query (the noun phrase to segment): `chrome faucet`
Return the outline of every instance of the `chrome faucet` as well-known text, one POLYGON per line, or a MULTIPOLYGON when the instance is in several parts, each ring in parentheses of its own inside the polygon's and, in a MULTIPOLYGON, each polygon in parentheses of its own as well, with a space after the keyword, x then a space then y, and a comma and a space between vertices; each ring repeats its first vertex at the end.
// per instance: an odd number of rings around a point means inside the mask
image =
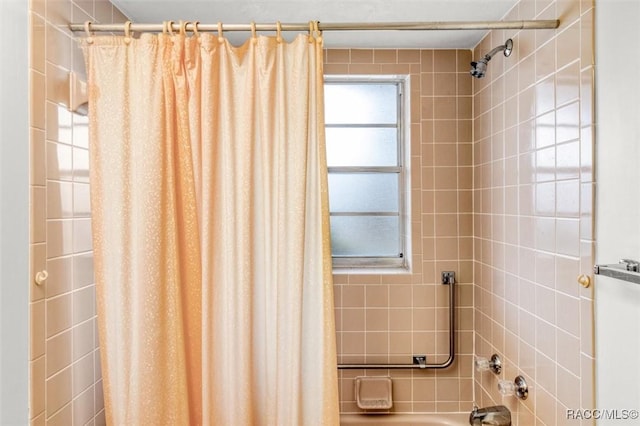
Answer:
POLYGON ((469 417, 469 424, 473 426, 487 425, 500 426, 511 426, 511 414, 507 407, 500 405, 498 406, 494 406, 483 408, 474 407, 469 417))

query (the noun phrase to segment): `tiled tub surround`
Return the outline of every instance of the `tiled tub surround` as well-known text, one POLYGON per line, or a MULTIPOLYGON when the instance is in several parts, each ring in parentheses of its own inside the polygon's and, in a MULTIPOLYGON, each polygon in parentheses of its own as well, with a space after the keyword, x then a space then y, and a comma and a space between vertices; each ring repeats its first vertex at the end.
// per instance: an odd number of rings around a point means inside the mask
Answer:
POLYGON ((489 63, 487 77, 474 81, 474 305, 475 353, 484 357, 498 352, 506 366, 499 378, 488 371, 475 376, 475 397, 480 405, 507 404, 519 426, 593 424, 567 419, 566 409, 594 408, 593 300, 591 288, 584 289, 576 282, 578 274, 591 274, 593 245, 592 221, 593 201, 593 0, 522 1, 504 19, 561 19, 561 26, 558 30, 530 31, 492 31, 474 50, 476 59, 510 37, 514 42, 514 52, 509 58, 497 57, 489 63), (512 397, 501 398, 497 390, 497 379, 513 380, 518 373, 524 375, 531 389, 528 400, 520 401, 512 397))
POLYGON ((411 131, 411 202, 412 274, 334 274, 338 349, 338 361, 342 363, 411 363, 411 356, 426 354, 429 363, 442 363, 448 358, 448 288, 440 284, 440 271, 454 270, 458 281, 456 302, 457 340, 456 361, 452 367, 442 370, 340 370, 341 412, 359 412, 354 400, 353 378, 360 375, 390 375, 393 379, 394 412, 445 412, 470 411, 472 407, 473 296, 472 193, 472 82, 467 70, 472 54, 467 50, 402 50, 330 49, 325 52, 325 74, 395 74, 410 75, 411 131))
MULTIPOLYGON (((394 412, 443 412, 471 410, 475 382, 475 398, 482 406, 500 402, 494 375, 472 373, 473 354, 501 353, 506 366, 501 377, 511 379, 521 372, 535 388, 527 401, 501 400, 511 408, 520 424, 565 425, 565 408, 593 406, 592 291, 578 288, 574 278, 579 273, 590 273, 593 240, 591 225, 592 203, 592 0, 536 1, 523 1, 505 19, 562 19, 560 30, 519 32, 493 31, 473 52, 474 59, 512 36, 516 47, 510 58, 497 57, 489 64, 487 78, 473 81, 467 72, 473 54, 465 50, 379 50, 341 49, 325 51, 326 74, 410 74, 411 83, 412 274, 334 275, 339 362, 408 362, 412 354, 426 354, 433 363, 447 359, 447 289, 439 284, 441 270, 457 271, 457 361, 447 370, 340 370, 341 412, 358 412, 353 395, 353 376, 387 374, 394 378, 394 412)), ((50 277, 45 286, 31 288, 31 418, 33 424, 104 424, 95 316, 88 202, 86 119, 67 113, 57 88, 69 70, 84 73, 81 53, 63 25, 70 21, 122 22, 126 19, 108 1, 31 0, 31 274, 47 268, 50 277)))
POLYGON ((105 23, 122 22, 126 19, 109 1, 31 0, 30 5, 30 201, 31 207, 30 246, 31 278, 39 271, 48 270, 49 277, 41 287, 31 283, 30 323, 30 418, 33 425, 98 425, 105 424, 95 308, 88 173, 88 118, 69 113, 66 108, 67 98, 64 89, 69 70, 84 75, 84 59, 66 24, 72 21, 82 22, 91 19, 105 23))

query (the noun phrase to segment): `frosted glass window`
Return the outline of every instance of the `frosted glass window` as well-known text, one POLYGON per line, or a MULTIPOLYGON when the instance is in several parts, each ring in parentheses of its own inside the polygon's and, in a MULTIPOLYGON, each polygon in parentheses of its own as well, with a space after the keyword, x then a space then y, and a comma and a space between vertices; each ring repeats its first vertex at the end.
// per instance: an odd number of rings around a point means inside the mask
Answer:
POLYGON ((394 128, 378 128, 328 127, 326 130, 327 152, 328 167, 339 166, 398 166, 398 129, 394 128))
POLYGON ((334 216, 331 220, 331 234, 332 252, 334 256, 365 257, 379 256, 398 257, 401 252, 398 236, 399 232, 399 217, 352 216, 334 216))
POLYGON ((366 212, 398 212, 398 174, 394 173, 330 173, 329 178, 329 186, 330 208, 332 212, 355 212, 359 213, 366 212))
POLYGON ((327 155, 332 252, 334 268, 349 267, 349 274, 362 268, 364 273, 368 267, 381 268, 407 268, 408 241, 410 218, 403 198, 409 187, 403 161, 409 157, 405 118, 408 114, 404 107, 403 96, 408 79, 395 76, 355 77, 339 77, 327 76, 325 81, 325 130, 327 155))
POLYGON ((335 124, 397 124, 397 94, 398 88, 397 84, 353 83, 355 84, 325 84, 325 121, 326 125, 335 124))

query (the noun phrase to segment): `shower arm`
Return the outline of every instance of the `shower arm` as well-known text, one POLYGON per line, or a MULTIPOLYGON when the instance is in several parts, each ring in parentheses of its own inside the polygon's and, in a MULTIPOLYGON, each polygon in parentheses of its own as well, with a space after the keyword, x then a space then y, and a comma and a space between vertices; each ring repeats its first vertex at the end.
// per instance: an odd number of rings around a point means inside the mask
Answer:
MULTIPOLYGON (((338 369, 443 369, 452 365, 455 359, 455 293, 454 289, 455 285, 455 280, 452 273, 448 276, 446 282, 442 283, 449 286, 449 357, 443 363, 433 364, 422 362, 411 364, 338 364, 338 369)), ((443 274, 443 282, 445 277, 443 274)), ((413 358, 420 358, 415 356, 413 358)))
POLYGON ((510 56, 511 53, 513 49, 513 43, 511 39, 508 39, 504 44, 496 47, 483 56, 483 60, 484 59, 486 63, 491 60, 493 56, 494 56, 499 52, 504 51, 504 56, 506 57, 510 56))
POLYGON ((486 54, 485 54, 484 58, 488 61, 490 61, 497 53, 506 49, 506 45, 501 45, 496 47, 486 54))

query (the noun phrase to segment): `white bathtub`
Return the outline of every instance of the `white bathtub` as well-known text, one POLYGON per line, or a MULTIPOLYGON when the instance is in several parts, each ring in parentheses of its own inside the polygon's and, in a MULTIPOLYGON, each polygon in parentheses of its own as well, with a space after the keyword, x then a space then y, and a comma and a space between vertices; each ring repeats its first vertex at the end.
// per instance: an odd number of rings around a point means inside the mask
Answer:
POLYGON ((469 413, 419 414, 357 414, 341 414, 340 419, 341 426, 351 425, 374 426, 392 426, 396 425, 409 426, 468 426, 469 413))

